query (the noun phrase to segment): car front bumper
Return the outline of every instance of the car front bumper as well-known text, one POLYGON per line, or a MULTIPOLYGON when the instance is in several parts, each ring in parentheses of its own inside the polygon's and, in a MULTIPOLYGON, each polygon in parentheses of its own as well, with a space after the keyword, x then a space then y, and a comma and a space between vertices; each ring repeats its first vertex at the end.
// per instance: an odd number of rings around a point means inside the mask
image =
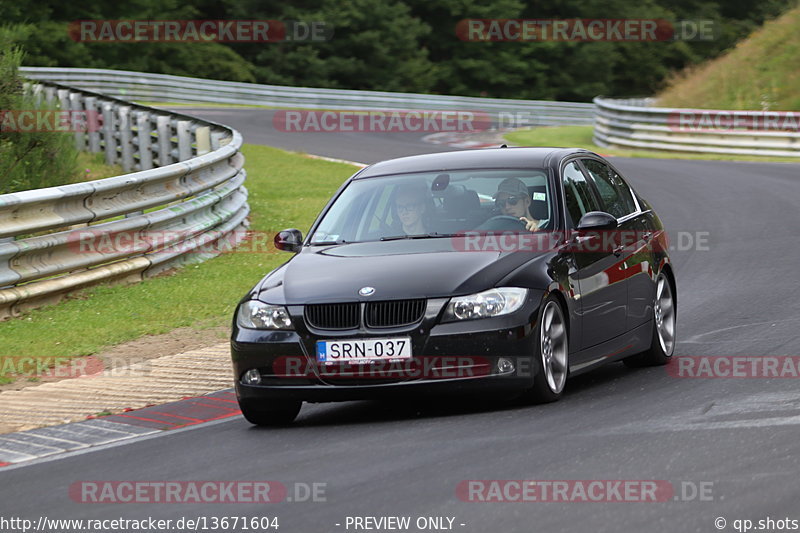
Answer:
POLYGON ((269 331, 240 328, 234 323, 231 349, 237 396, 241 402, 256 403, 280 400, 299 400, 311 402, 332 402, 409 395, 421 396, 466 393, 490 393, 530 388, 537 367, 534 360, 536 321, 541 294, 531 290, 528 301, 520 310, 502 317, 445 323, 438 322, 448 298, 429 300, 427 312, 421 323, 409 327, 374 330, 330 331, 314 331, 303 322, 302 306, 287 306, 296 329, 291 331, 269 331), (367 338, 411 337, 413 358, 396 365, 387 364, 357 367, 351 366, 328 371, 316 362, 316 341, 367 338), (244 378, 245 373, 256 368, 261 378, 260 384, 248 384, 244 378))

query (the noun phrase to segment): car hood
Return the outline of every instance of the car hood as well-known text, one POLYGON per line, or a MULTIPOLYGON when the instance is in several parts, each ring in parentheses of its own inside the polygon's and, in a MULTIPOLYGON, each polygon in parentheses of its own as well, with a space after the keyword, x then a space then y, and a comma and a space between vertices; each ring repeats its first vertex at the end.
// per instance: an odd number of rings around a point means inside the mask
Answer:
POLYGON ((289 261, 264 279, 256 289, 262 301, 278 304, 297 304, 345 301, 446 297, 473 293, 493 287, 514 269, 532 259, 531 253, 502 253, 495 251, 458 251, 449 238, 357 243, 320 247, 305 247, 289 261), (374 294, 367 297, 359 296, 359 290, 364 287, 375 288, 374 294))

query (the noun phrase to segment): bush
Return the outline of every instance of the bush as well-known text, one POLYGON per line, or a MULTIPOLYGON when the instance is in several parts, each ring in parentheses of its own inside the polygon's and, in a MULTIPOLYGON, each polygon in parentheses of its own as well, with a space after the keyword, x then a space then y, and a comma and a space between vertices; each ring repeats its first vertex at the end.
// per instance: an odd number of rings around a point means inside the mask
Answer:
MULTIPOLYGON (((51 132, 25 132, 7 131, 0 126, 0 194, 8 193, 51 186, 70 182, 77 171, 77 151, 74 147, 72 134, 51 132)), ((14 29, 0 27, 0 113, 13 110, 25 110, 34 108, 33 99, 23 95, 23 79, 19 74, 18 69, 24 56, 21 49, 12 45, 14 38, 14 29)))

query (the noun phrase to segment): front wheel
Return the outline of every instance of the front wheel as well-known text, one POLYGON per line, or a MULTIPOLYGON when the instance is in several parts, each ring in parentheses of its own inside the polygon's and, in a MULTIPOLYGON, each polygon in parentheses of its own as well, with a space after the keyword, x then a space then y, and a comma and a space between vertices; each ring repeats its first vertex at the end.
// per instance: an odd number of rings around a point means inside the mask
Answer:
POLYGON ((529 398, 536 403, 548 403, 556 401, 562 396, 568 373, 568 339, 566 322, 561 306, 555 297, 551 296, 543 304, 539 317, 538 335, 535 356, 536 373, 532 387, 528 392, 529 398))
POLYGON ((299 401, 283 401, 266 407, 246 401, 240 401, 239 403, 242 414, 246 420, 252 424, 259 426, 275 427, 286 426, 292 423, 297 416, 303 403, 299 401))
POLYGON ((623 360, 628 367, 656 366, 666 364, 674 353, 676 334, 676 305, 671 285, 665 273, 661 272, 657 277, 656 286, 656 294, 653 309, 653 331, 650 349, 646 351, 623 360))

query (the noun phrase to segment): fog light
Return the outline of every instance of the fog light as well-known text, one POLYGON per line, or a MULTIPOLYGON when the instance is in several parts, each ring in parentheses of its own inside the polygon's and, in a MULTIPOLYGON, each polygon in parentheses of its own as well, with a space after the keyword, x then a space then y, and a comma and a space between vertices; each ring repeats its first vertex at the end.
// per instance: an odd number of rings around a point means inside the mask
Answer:
POLYGON ((249 369, 244 375, 242 379, 243 383, 247 385, 257 385, 261 383, 261 375, 258 369, 249 369))
POLYGON ((504 357, 500 357, 497 362, 497 369, 498 373, 504 374, 509 373, 514 371, 515 367, 513 360, 504 357))

